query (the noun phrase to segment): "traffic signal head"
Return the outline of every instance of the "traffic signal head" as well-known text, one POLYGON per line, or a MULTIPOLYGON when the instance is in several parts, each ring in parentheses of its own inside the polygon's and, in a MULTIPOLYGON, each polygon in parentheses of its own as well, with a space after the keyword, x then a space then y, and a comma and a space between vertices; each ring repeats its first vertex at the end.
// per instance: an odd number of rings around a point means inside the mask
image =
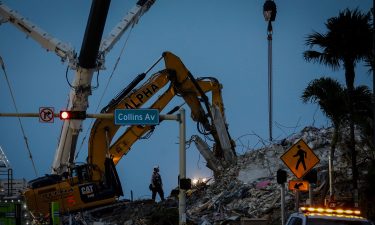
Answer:
POLYGON ((189 178, 183 178, 185 179, 180 179, 179 181, 179 185, 180 189, 184 190, 188 190, 191 189, 192 185, 191 184, 191 179, 189 178))
POLYGON ((279 169, 277 172, 277 182, 278 184, 282 184, 286 182, 287 178, 287 172, 285 170, 279 169))
POLYGON ((86 111, 60 111, 60 119, 63 120, 77 119, 80 120, 86 119, 86 111))
POLYGON ((317 170, 315 169, 313 169, 309 171, 303 178, 303 180, 307 180, 310 183, 316 184, 317 182, 317 170))

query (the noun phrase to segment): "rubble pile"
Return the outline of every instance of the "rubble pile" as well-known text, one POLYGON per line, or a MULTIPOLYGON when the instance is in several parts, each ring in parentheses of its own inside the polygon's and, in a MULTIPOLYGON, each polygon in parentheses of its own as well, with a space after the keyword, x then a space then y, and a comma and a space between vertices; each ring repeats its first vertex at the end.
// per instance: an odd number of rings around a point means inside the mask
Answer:
MULTIPOLYGON (((280 198, 281 188, 276 179, 276 171, 281 168, 288 172, 288 180, 296 179, 280 158, 295 142, 302 138, 320 159, 319 164, 315 167, 318 171, 318 179, 317 184, 313 185, 313 203, 321 205, 328 191, 328 157, 333 128, 322 129, 307 127, 300 132, 271 145, 255 150, 250 150, 237 158, 237 163, 226 169, 222 174, 209 184, 193 188, 187 192, 187 201, 186 208, 188 224, 205 225, 230 224, 240 224, 229 222, 246 218, 255 219, 262 219, 267 224, 280 224, 280 198)), ((141 202, 129 202, 106 213, 102 213, 95 215, 107 224, 135 225, 158 224, 178 224, 178 202, 176 196, 171 196, 164 202, 159 203, 141 202)), ((335 195, 342 198, 351 194, 350 185, 351 172, 350 167, 350 160, 347 156, 348 150, 343 143, 339 143, 337 147, 334 160, 335 176, 335 195)), ((295 197, 293 192, 287 190, 285 198, 287 215, 295 210, 295 197)), ((306 193, 301 195, 301 204, 305 203, 308 197, 306 193)), ((359 162, 363 161, 363 156, 359 155, 359 162)), ((94 213, 89 214, 95 218, 94 213)))
POLYGON ((151 200, 139 200, 135 201, 123 200, 116 204, 95 209, 75 214, 73 218, 69 217, 64 218, 63 224, 86 225, 91 224, 104 225, 171 225, 178 224, 178 210, 177 201, 174 199, 168 199, 158 204, 151 200))
MULTIPOLYGON (((306 127, 299 133, 282 140, 280 142, 255 150, 250 151, 238 157, 237 164, 227 169, 223 175, 203 191, 196 191, 188 198, 187 216, 197 224, 223 224, 224 221, 238 217, 255 218, 262 218, 266 220, 268 224, 280 224, 280 219, 281 215, 280 210, 280 195, 281 189, 276 179, 276 173, 278 169, 283 169, 288 172, 288 180, 296 179, 286 166, 280 159, 280 156, 286 152, 295 142, 302 138, 316 154, 320 160, 319 164, 315 167, 318 171, 318 179, 317 184, 313 184, 313 203, 322 205, 328 191, 328 159, 333 128, 321 129, 310 127, 306 127)), ((338 199, 348 198, 351 194, 350 185, 351 179, 350 159, 346 157, 348 151, 343 143, 338 144, 334 160, 335 176, 335 193, 338 199)), ((287 214, 295 210, 295 196, 293 192, 287 190, 285 198, 287 214)), ((301 195, 301 204, 305 204, 308 197, 307 193, 301 195)), ((362 143, 358 136, 358 143, 362 143)))

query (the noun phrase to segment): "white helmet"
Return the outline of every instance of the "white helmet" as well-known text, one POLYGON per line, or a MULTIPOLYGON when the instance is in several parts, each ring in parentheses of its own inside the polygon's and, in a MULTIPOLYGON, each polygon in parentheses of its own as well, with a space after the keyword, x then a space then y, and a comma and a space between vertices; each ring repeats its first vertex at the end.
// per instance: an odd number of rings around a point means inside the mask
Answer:
POLYGON ((155 165, 153 169, 155 172, 159 172, 159 166, 157 165, 156 166, 155 165))

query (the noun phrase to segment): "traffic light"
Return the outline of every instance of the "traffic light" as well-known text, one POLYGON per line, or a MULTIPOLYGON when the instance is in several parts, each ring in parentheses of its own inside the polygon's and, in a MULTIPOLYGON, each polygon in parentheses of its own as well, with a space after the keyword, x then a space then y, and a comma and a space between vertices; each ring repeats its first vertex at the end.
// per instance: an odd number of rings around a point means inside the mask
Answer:
POLYGON ((179 185, 180 189, 184 190, 188 190, 191 189, 192 185, 191 184, 191 179, 189 178, 183 178, 185 179, 180 179, 179 181, 179 185))
POLYGON ((285 170, 279 169, 277 172, 277 182, 278 184, 282 184, 286 182, 287 178, 287 172, 285 170))
POLYGON ((317 170, 315 169, 313 169, 309 171, 303 178, 303 180, 307 180, 310 183, 316 184, 317 182, 317 170))
POLYGON ((60 119, 63 120, 77 119, 80 120, 86 119, 86 111, 60 111, 60 119))

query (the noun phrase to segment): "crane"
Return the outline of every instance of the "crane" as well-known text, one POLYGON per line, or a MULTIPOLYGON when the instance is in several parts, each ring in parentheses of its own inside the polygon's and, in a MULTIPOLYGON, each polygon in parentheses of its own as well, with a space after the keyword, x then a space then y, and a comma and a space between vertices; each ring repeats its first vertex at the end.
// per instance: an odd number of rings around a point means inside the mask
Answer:
MULTIPOLYGON (((143 14, 154 4, 155 0, 139 0, 136 4, 101 42, 104 27, 110 3, 110 0, 94 0, 92 3, 89 17, 79 56, 77 58, 77 53, 73 47, 54 37, 35 24, 30 21, 14 10, 0 2, 0 23, 9 22, 21 31, 41 45, 45 49, 54 53, 61 58, 62 61, 67 62, 70 69, 75 70, 75 75, 69 97, 68 109, 74 111, 86 111, 88 107, 88 98, 91 93, 91 83, 94 72, 105 68, 105 57, 115 44, 119 40, 126 30, 135 25, 143 14)), ((73 164, 75 151, 79 133, 81 129, 82 120, 71 120, 64 121, 58 145, 52 166, 52 174, 61 174, 67 171, 69 165, 73 164)))

